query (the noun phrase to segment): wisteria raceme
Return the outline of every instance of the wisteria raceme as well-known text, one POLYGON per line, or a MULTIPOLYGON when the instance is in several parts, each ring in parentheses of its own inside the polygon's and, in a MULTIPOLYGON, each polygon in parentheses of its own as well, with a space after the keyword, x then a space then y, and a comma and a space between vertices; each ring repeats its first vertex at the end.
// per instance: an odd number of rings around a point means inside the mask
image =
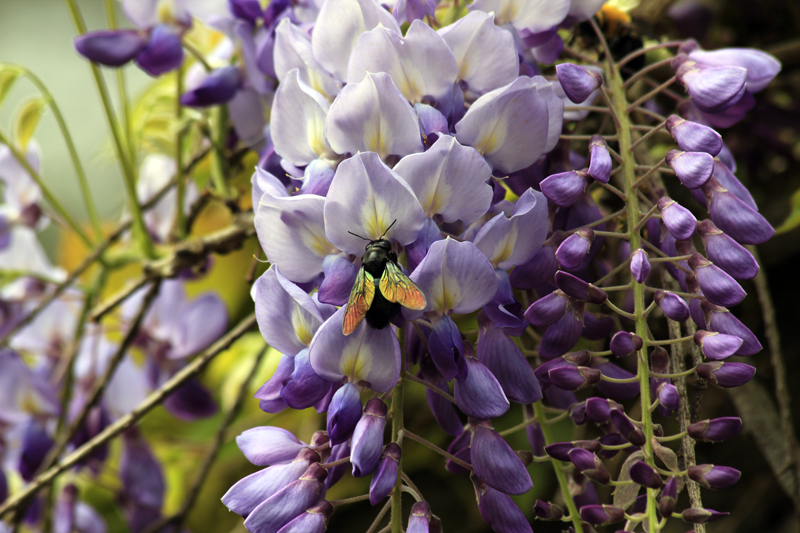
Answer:
MULTIPOLYGON (((750 245, 765 243, 775 232, 741 180, 721 129, 742 119, 782 66, 768 53, 747 49, 702 50, 695 41, 662 41, 623 57, 610 48, 597 23, 610 13, 630 15, 599 0, 476 0, 468 5, 431 0, 199 1, 121 1, 131 28, 88 31, 74 39, 75 50, 94 64, 118 68, 132 61, 154 78, 171 72, 176 84, 175 146, 155 151, 131 131, 109 119, 130 197, 123 228, 103 246, 73 227, 103 267, 94 286, 58 285, 67 275, 48 261, 35 237, 50 221, 69 222, 40 177, 39 145, 24 136, 0 143, 0 267, 25 273, 0 286, 1 335, 10 337, 0 352, 0 482, 0 507, 20 479, 28 483, 55 464, 65 450, 90 450, 63 471, 100 473, 110 448, 92 444, 111 428, 123 432, 118 498, 130 530, 139 533, 160 524, 184 526, 183 517, 162 517, 167 478, 144 432, 120 420, 150 397, 184 422, 213 416, 221 404, 195 374, 236 338, 227 339, 229 303, 213 293, 196 294, 187 282, 217 268, 209 254, 230 252, 255 233, 259 247, 250 274, 254 326, 268 346, 274 372, 254 395, 267 415, 312 408, 301 427, 312 437, 267 425, 247 429, 235 439, 243 456, 261 469, 235 482, 221 499, 251 533, 321 533, 334 530, 340 505, 385 505, 371 529, 376 532, 389 508, 391 533, 434 533, 450 527, 423 485, 416 485, 413 447, 426 447, 463 487, 473 484, 477 512, 495 533, 531 533, 533 519, 564 521, 576 533, 602 528, 661 531, 669 520, 703 524, 728 514, 703 508, 700 489, 727 489, 742 475, 727 465, 692 463, 691 442, 730 440, 743 429, 740 418, 688 419, 706 383, 728 389, 752 380, 757 368, 736 359, 760 352, 760 340, 729 309, 741 304, 760 268, 750 245), (183 243, 209 201, 229 211, 239 234, 216 233, 183 243), (107 304, 96 306, 110 272, 133 261, 142 262, 142 279, 107 304), (554 469, 560 493, 522 510, 509 495, 529 495, 542 468, 554 469), (198 146, 210 154, 210 186, 191 178, 185 155, 198 146), (347 474, 370 479, 367 494, 331 497, 360 484, 337 484, 347 474), (246 193, 231 174, 258 162, 246 193), (598 486, 615 486, 613 500, 603 502, 598 486), (531 450, 511 447, 524 429, 531 450), (415 498, 409 514, 403 515, 403 493, 415 498), (214 34, 201 47, 198 26, 214 34), (119 239, 128 252, 105 251, 119 239)), ((54 530, 106 531, 81 498, 81 484, 55 488, 44 512, 30 504, 31 524, 55 519, 54 530)))

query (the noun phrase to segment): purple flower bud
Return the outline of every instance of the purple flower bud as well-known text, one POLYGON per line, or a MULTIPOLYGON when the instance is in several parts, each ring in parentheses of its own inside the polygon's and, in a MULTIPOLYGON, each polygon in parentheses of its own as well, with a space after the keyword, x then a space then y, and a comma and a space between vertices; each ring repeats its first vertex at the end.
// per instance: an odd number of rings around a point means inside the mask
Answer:
POLYGON ((697 221, 690 211, 668 197, 660 198, 657 204, 662 217, 662 221, 671 235, 677 240, 686 240, 691 238, 694 234, 697 225, 697 221))
POLYGON ((623 509, 609 505, 585 505, 580 510, 580 515, 582 519, 592 525, 597 526, 606 525, 623 520, 625 514, 623 509))
POLYGON ((507 494, 523 494, 531 489, 533 485, 529 474, 523 463, 517 455, 508 445, 503 438, 486 423, 480 423, 476 425, 471 423, 472 437, 470 448, 470 455, 475 475, 493 488, 507 494))
POLYGON ((708 182, 714 170, 714 159, 710 154, 703 152, 691 152, 676 150, 672 149, 666 154, 665 159, 668 165, 674 170, 676 175, 684 186, 690 189, 698 189, 708 182))
POLYGON ((666 120, 666 129, 673 137, 680 148, 687 152, 704 152, 713 156, 717 156, 722 148, 723 144, 721 137, 716 131, 709 127, 699 123, 686 120, 678 116, 673 114, 666 120))
POLYGON ((276 533, 325 533, 327 527, 327 523, 333 511, 333 507, 329 502, 322 500, 292 520, 276 533))
POLYGON ((264 12, 261 8, 260 4, 258 0, 228 0, 228 6, 232 15, 236 18, 247 21, 254 26, 257 20, 263 18, 264 12))
POLYGON ((539 327, 544 327, 553 324, 563 317, 566 312, 568 304, 568 299, 562 291, 557 290, 532 303, 524 314, 525 318, 533 325, 539 327))
POLYGON ((669 413, 676 411, 679 406, 680 398, 676 387, 670 383, 661 383, 658 387, 656 392, 660 403, 669 413))
POLYGON ((133 30, 102 30, 86 33, 75 38, 74 43, 76 50, 89 60, 106 66, 117 67, 124 65, 138 55, 147 44, 147 40, 140 32, 133 30))
POLYGON ((533 506, 533 510, 535 517, 541 520, 560 520, 564 514, 562 508, 554 504, 540 500, 537 500, 533 506))
POLYGON ((514 288, 521 289, 533 289, 553 279, 553 277, 558 269, 558 262, 555 256, 555 246, 552 244, 544 244, 529 262, 516 266, 509 275, 511 284, 514 288))
POLYGON ((688 469, 688 477, 704 487, 714 489, 725 489, 735 484, 741 476, 741 472, 731 467, 707 464, 691 466, 688 469))
POLYGON ((736 336, 700 330, 694 335, 694 341, 701 349, 706 358, 713 360, 723 360, 735 354, 742 344, 742 339, 736 336))
POLYGON ((280 490, 263 502, 250 513, 245 521, 245 527, 250 531, 257 531, 261 533, 276 533, 295 518, 315 504, 319 498, 323 485, 323 481, 328 475, 327 470, 317 463, 312 463, 301 477, 280 490))
POLYGON ((371 481, 369 490, 370 498, 370 502, 373 506, 377 504, 393 492, 398 476, 398 467, 401 456, 401 448, 395 443, 391 443, 385 448, 381 462, 371 481))
POLYGON ((599 370, 590 367, 574 366, 567 366, 556 368, 548 372, 549 379, 552 384, 561 389, 569 391, 576 391, 595 384, 600 381, 602 374, 599 370))
POLYGON ((581 440, 577 441, 556 443, 545 446, 545 452, 550 456, 560 461, 567 462, 572 461, 568 455, 571 450, 579 448, 594 453, 600 450, 600 443, 595 440, 581 440))
POLYGON ((586 69, 571 63, 564 63, 556 66, 556 71, 558 79, 564 92, 573 103, 581 103, 587 100, 591 94, 603 84, 603 79, 600 73, 586 69))
POLYGON ((633 423, 624 412, 618 409, 612 409, 610 415, 612 421, 621 435, 630 443, 636 446, 643 446, 646 441, 642 430, 635 425, 633 423))
POLYGON ((352 473, 354 477, 361 477, 371 473, 378 467, 383 447, 383 438, 386 421, 386 415, 388 411, 386 404, 378 398, 372 398, 367 402, 363 415, 356 426, 351 441, 351 462, 353 466, 352 473))
POLYGON ((703 440, 709 442, 720 442, 736 436, 742 430, 742 420, 737 417, 723 417, 714 419, 700 421, 692 424, 687 427, 687 431, 689 436, 697 440, 703 440))
POLYGON ((587 417, 594 422, 600 424, 608 422, 610 415, 611 409, 618 406, 618 404, 612 400, 602 398, 592 397, 587 399, 585 404, 587 417))
POLYGON ((684 54, 679 54, 673 61, 673 68, 675 68, 678 81, 685 87, 697 108, 704 112, 715 113, 728 109, 740 100, 744 94, 747 75, 747 70, 740 67, 706 67, 691 60, 684 54))
POLYGON ((581 171, 569 171, 548 176, 540 184, 541 190, 549 201, 561 207, 569 207, 576 203, 582 196, 588 183, 588 174, 581 171))
POLYGON ((719 307, 705 300, 700 305, 707 321, 709 330, 736 336, 743 340, 743 344, 735 354, 743 356, 752 355, 759 352, 762 348, 761 344, 752 332, 725 308, 719 307))
POLYGON ((37 471, 46 457, 54 442, 45 429, 44 423, 34 418, 30 418, 30 420, 26 423, 22 437, 21 448, 21 454, 19 455, 18 470, 25 481, 29 482, 34 478, 37 471))
MULTIPOLYGON (((329 450, 329 457, 324 461, 327 463, 336 461, 350 457, 350 440, 334 445, 329 450)), ((345 474, 349 468, 350 464, 348 461, 328 469, 328 476, 325 480, 325 487, 329 488, 336 484, 345 474)))
POLYGON ((526 436, 533 452, 534 456, 540 457, 545 455, 544 447, 546 442, 541 426, 538 422, 530 423, 526 428, 526 436))
POLYGON ((533 533, 527 518, 508 495, 494 489, 473 474, 471 477, 478 502, 478 509, 482 517, 493 530, 498 533, 533 533))
POLYGON ((407 528, 406 533, 431 533, 431 523, 432 515, 429 504, 425 501, 415 502, 412 507, 407 528))
POLYGON ((556 257, 561 267, 569 270, 577 268, 584 260, 589 252, 590 247, 594 238, 594 233, 591 229, 583 228, 566 238, 556 250, 556 257))
POLYGON ((605 302, 607 298, 607 294, 601 289, 592 285, 573 275, 563 271, 558 271, 555 276, 555 281, 559 289, 576 300, 585 301, 599 305, 605 302))
POLYGON ((630 467, 630 479, 639 485, 653 489, 659 489, 662 485, 662 480, 659 474, 649 465, 643 461, 638 461, 630 467))
POLYGON ((455 377, 462 379, 466 378, 467 366, 463 356, 464 348, 462 339, 457 326, 449 316, 445 316, 435 322, 433 329, 428 337, 428 347, 434 364, 446 381, 450 381, 455 377))
POLYGON ((548 361, 540 365, 533 371, 540 383, 547 384, 551 384, 549 377, 549 371, 556 368, 572 366, 585 366, 590 363, 591 357, 586 349, 579 352, 574 352, 548 361))
POLYGON ((545 359, 553 358, 562 355, 574 346, 578 341, 582 332, 583 326, 581 322, 584 311, 584 306, 583 302, 572 302, 564 316, 555 323, 549 326, 547 330, 543 336, 538 349, 540 356, 545 359))
POLYGON ((674 511, 677 499, 677 479, 673 476, 671 476, 664 485, 659 500, 659 509, 661 516, 667 518, 671 517, 673 511, 674 511))
POLYGON ((590 163, 587 172, 594 179, 603 183, 607 183, 610 179, 610 173, 612 166, 612 162, 605 139, 599 135, 593 135, 589 143, 590 163))
POLYGON ((242 74, 240 69, 235 66, 228 66, 213 70, 204 80, 200 85, 182 95, 180 101, 182 105, 190 107, 208 107, 228 103, 235 95, 241 86, 242 82, 242 74))
POLYGON ((177 68, 182 64, 184 56, 181 38, 171 27, 164 25, 158 25, 152 29, 149 42, 146 46, 137 56, 136 60, 138 65, 151 76, 155 77, 177 68))
POLYGON ((739 386, 748 382, 754 376, 756 369, 752 366, 743 363, 725 362, 714 362, 712 363, 702 363, 697 366, 696 371, 697 375, 713 384, 723 388, 730 388, 739 386))
POLYGON ((690 308, 683 298, 672 293, 660 290, 655 293, 654 299, 666 316, 672 320, 680 322, 687 320, 690 316, 690 308))
POLYGON ((744 298, 746 293, 736 281, 728 274, 698 253, 694 253, 688 262, 689 267, 693 270, 704 296, 711 302, 719 306, 728 307, 739 304, 744 298))
POLYGON ((472 418, 484 420, 501 416, 508 411, 510 404, 498 381, 488 368, 477 360, 469 344, 465 344, 465 358, 468 369, 466 380, 455 378, 453 395, 460 410, 472 418))
POLYGON ((633 277, 638 283, 643 283, 650 273, 651 267, 648 254, 642 249, 640 248, 635 250, 631 256, 630 270, 633 277))
POLYGON ((669 372, 669 356, 666 351, 661 346, 656 346, 650 357, 650 368, 652 372, 659 374, 665 374, 669 372))
POLYGON ((689 508, 684 510, 681 514, 682 519, 687 522, 701 524, 711 522, 728 515, 728 512, 720 512, 709 509, 695 509, 689 508))
POLYGON ((8 484, 6 476, 2 469, 0 469, 0 502, 4 502, 8 495, 8 484))
POLYGON ((622 331, 615 333, 610 342, 610 349, 613 355, 617 357, 624 357, 642 349, 643 345, 643 341, 638 335, 628 332, 622 331))
POLYGON ((362 407, 359 390, 351 383, 347 383, 335 393, 328 408, 327 425, 327 431, 332 444, 338 444, 344 442, 349 439, 361 417, 362 411, 362 407))
POLYGON ((717 266, 736 279, 751 279, 758 273, 759 265, 753 256, 749 251, 716 227, 711 220, 704 220, 698 224, 698 231, 703 241, 708 258, 717 266))
POLYGON ((741 244, 760 244, 770 239, 775 231, 763 216, 725 188, 724 189, 713 176, 703 189, 706 195, 710 217, 716 226, 741 244))
POLYGON ((570 461, 574 464, 577 469, 589 479, 603 485, 609 484, 610 479, 610 475, 600 459, 595 454, 588 450, 580 448, 574 448, 567 453, 570 461))

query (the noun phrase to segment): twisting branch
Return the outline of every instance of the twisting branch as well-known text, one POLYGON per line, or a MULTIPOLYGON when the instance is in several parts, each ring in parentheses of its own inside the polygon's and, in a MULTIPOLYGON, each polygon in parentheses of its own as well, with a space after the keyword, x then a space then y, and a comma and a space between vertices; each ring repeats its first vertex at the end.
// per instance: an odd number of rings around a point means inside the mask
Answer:
POLYGON ((255 314, 250 314, 234 328, 177 373, 158 389, 151 394, 128 414, 108 426, 95 437, 64 458, 58 463, 34 479, 21 490, 8 498, 0 507, 0 518, 18 507, 37 491, 53 482, 59 475, 85 458, 101 446, 135 424, 149 412, 160 404, 187 381, 199 373, 220 353, 229 347, 256 324, 255 314))

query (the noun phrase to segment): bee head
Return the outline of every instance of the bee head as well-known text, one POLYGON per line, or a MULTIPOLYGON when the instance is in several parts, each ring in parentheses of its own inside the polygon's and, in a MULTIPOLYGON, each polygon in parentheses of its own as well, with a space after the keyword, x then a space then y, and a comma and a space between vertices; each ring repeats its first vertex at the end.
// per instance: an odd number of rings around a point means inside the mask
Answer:
POLYGON ((377 249, 382 250, 388 253, 392 248, 390 241, 382 238, 378 240, 371 241, 365 246, 365 250, 370 251, 368 250, 373 250, 377 249))

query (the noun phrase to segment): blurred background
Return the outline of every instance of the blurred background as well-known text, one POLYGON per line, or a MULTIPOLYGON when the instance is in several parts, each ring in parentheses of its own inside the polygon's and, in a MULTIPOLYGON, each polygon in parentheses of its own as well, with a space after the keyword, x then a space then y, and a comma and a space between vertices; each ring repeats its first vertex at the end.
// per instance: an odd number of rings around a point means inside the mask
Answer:
MULTIPOLYGON (((800 3, 796 0, 711 0, 700 2, 671 2, 667 0, 643 0, 632 12, 635 25, 644 36, 695 37, 706 50, 724 47, 753 47, 769 51, 783 63, 783 71, 767 89, 757 95, 757 105, 745 120, 721 133, 738 162, 737 177, 748 186, 764 215, 781 232, 758 249, 775 307, 774 321, 780 334, 795 428, 800 424, 800 337, 797 333, 800 316, 800 101, 800 3)), ((787 446, 797 446, 794 437, 781 433, 776 411, 774 370, 764 332, 767 326, 752 282, 741 283, 750 296, 733 312, 758 335, 766 349, 750 360, 759 369, 753 382, 730 393, 709 389, 704 395, 700 418, 738 414, 746 421, 743 434, 727 443, 698 445, 698 462, 716 462, 742 470, 742 482, 723 492, 703 491, 704 502, 708 508, 733 511, 731 516, 708 526, 709 532, 800 532, 792 496, 799 502, 800 480, 793 476, 797 465, 787 464, 787 446)), ((88 65, 72 48, 74 30, 63 0, 0 0, 0 62, 24 65, 40 77, 59 103, 84 164, 100 214, 111 226, 121 218, 124 201, 122 179, 114 156, 106 123, 88 65)), ((240 517, 230 513, 218 500, 234 481, 258 469, 247 463, 231 438, 256 425, 282 425, 305 440, 325 422, 312 411, 265 415, 248 394, 242 414, 230 428, 229 437, 185 526, 194 533, 244 531, 240 517)), ((178 421, 159 408, 145 419, 142 429, 164 466, 167 482, 166 515, 178 509, 223 415, 190 424, 178 421)), ((438 456, 410 443, 403 464, 449 532, 475 533, 489 531, 476 511, 473 488, 466 477, 447 474, 438 456)), ((51 113, 45 115, 35 135, 43 154, 42 175, 69 211, 86 220, 67 151, 51 113)), ((261 343, 258 333, 246 337, 204 372, 204 382, 219 393, 222 412, 232 402, 261 343)), ((194 294, 213 288, 224 297, 234 321, 249 311, 249 286, 224 280, 244 279, 256 244, 250 243, 239 252, 223 258, 214 275, 191 288, 194 294)), ((119 483, 110 467, 95 480, 83 479, 87 499, 108 521, 110 532, 127 530, 114 495, 119 483)), ((406 412, 421 414, 411 423, 417 433, 446 448, 445 434, 436 428, 421 390, 411 386, 406 412)), ((377 511, 364 502, 343 507, 334 514, 328 531, 365 531, 377 511)), ((53 223, 42 236, 51 259, 69 268, 76 256, 75 243, 53 223)), ((557 487, 549 466, 532 466, 535 490, 516 500, 528 516, 535 499, 551 500, 557 487)), ((0 124, 6 130, 20 104, 33 94, 30 84, 18 83, 0 110, 0 124)), ((102 0, 85 0, 79 2, 89 30, 108 27, 102 0)), ((135 98, 151 87, 152 79, 135 67, 124 68, 131 96, 135 98)), ((370 478, 355 481, 348 476, 331 493, 328 500, 364 493, 370 478)), ((279 356, 271 351, 249 385, 253 393, 272 373, 279 356)), ((533 523, 538 533, 561 530, 561 524, 533 523)), ((509 441, 514 449, 529 447, 521 432, 509 441)), ((212 210, 205 214, 208 229, 219 226, 212 210)), ((572 425, 555 428, 566 439, 572 425)), ((689 528, 678 521, 669 531, 684 531, 689 528)), ((110 86, 116 75, 104 70, 110 86)))

